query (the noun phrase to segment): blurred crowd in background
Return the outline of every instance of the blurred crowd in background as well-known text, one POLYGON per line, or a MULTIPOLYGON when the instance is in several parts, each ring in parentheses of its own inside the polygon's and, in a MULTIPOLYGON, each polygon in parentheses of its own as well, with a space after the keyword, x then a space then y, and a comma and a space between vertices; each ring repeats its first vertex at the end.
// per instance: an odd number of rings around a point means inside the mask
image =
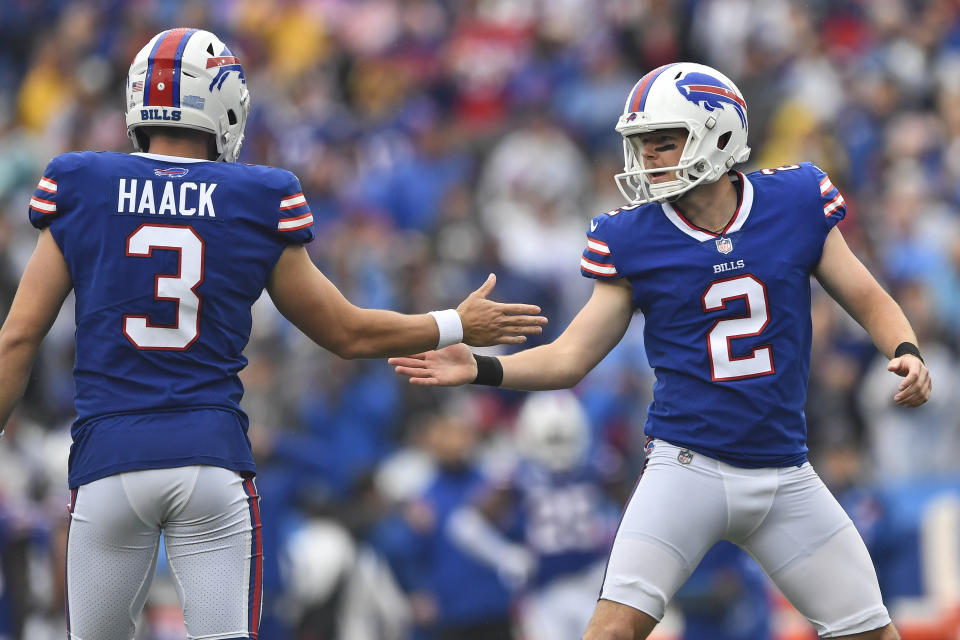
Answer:
MULTIPOLYGON (((129 61, 153 34, 176 25, 207 28, 229 44, 244 66, 252 104, 241 161, 287 168, 297 173, 316 220, 317 237, 308 249, 324 273, 357 305, 416 312, 453 306, 495 272, 495 299, 539 304, 551 322, 538 343, 555 338, 592 290, 577 268, 589 218, 624 204, 611 176, 622 168, 621 140, 613 128, 629 90, 644 73, 664 63, 686 59, 715 66, 739 84, 749 107, 751 170, 809 160, 827 171, 846 199, 845 238, 911 318, 934 381, 933 398, 919 410, 904 410, 891 403, 897 382, 863 331, 818 289, 815 293, 813 354, 807 414, 811 460, 865 535, 892 613, 938 625, 954 640, 960 626, 943 622, 960 602, 960 65, 960 1, 944 0, 211 0, 0 0, 0 311, 8 308, 37 234, 28 222, 27 203, 46 162, 57 153, 86 149, 128 152, 122 93, 129 61)), ((459 625, 504 621, 520 640, 540 640, 522 620, 546 582, 528 531, 492 517, 507 544, 500 567, 448 539, 447 521, 489 496, 524 495, 539 476, 523 472, 514 431, 525 394, 494 389, 424 390, 407 385, 382 361, 343 361, 325 353, 287 324, 266 297, 257 304, 244 379, 264 522, 265 560, 263 639, 389 640, 504 637, 449 633, 459 625)), ((72 407, 73 319, 70 300, 44 344, 25 398, 0 444, 0 639, 63 637, 62 553, 67 501, 66 468, 72 407)), ((652 385, 639 315, 622 343, 574 391, 590 435, 578 464, 595 470, 596 545, 586 554, 601 564, 621 507, 643 462, 643 420, 652 385)), ((811 629, 786 623, 766 580, 735 550, 718 549, 678 599, 683 611, 660 634, 698 638, 811 638, 811 629)), ((184 637, 163 562, 139 636, 151 640, 184 637)), ((559 610, 592 609, 595 592, 559 610)))

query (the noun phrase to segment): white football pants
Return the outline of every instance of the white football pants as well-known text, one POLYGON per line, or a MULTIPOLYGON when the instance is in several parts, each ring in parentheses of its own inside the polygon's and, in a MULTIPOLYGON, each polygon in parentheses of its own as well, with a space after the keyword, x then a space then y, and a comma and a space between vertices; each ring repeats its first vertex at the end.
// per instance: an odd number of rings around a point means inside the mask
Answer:
POLYGON ((864 544, 855 527, 808 462, 799 467, 749 469, 736 467, 656 439, 644 472, 626 508, 610 556, 600 597, 631 606, 661 620, 668 602, 712 546, 722 538, 738 545, 753 557, 797 610, 807 617, 823 638, 860 633, 887 625, 891 621, 882 601, 875 570, 864 544))
POLYGON ((132 640, 156 567, 160 536, 163 530, 167 558, 182 605, 189 640, 257 639, 261 605, 262 559, 259 501, 252 478, 244 478, 234 471, 212 466, 191 466, 120 473, 81 486, 71 492, 71 511, 67 545, 66 593, 68 634, 71 640, 132 640))

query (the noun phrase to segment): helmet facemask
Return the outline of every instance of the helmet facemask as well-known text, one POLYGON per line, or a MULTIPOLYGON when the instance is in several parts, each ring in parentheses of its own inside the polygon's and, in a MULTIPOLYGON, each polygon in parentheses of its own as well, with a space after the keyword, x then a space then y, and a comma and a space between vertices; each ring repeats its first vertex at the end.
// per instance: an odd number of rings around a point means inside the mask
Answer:
POLYGON ((660 200, 673 200, 703 182, 708 175, 703 171, 707 160, 702 154, 696 153, 700 141, 695 131, 689 128, 682 122, 675 126, 663 126, 625 135, 623 142, 625 171, 615 176, 618 188, 627 200, 634 204, 660 200), (677 164, 672 166, 647 168, 644 163, 643 146, 640 141, 644 134, 667 129, 685 129, 688 133, 683 145, 683 152, 677 164), (649 178, 652 173, 674 172, 674 179, 666 182, 652 183, 649 178))

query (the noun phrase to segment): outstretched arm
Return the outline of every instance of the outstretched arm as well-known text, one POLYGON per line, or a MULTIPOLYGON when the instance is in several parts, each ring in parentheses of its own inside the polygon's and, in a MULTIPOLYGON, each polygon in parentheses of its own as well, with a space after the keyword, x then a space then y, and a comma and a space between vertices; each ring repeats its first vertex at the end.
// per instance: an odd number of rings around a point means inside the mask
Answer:
POLYGON ((877 348, 890 360, 887 369, 903 377, 894 399, 897 404, 910 407, 918 406, 926 402, 930 395, 932 384, 928 370, 922 361, 909 353, 895 358, 895 350, 900 343, 908 342, 916 345, 917 338, 909 322, 896 302, 879 284, 849 248, 839 230, 834 227, 829 233, 825 242, 821 259, 814 274, 827 292, 868 332, 877 348))
MULTIPOLYGON (((309 337, 321 346, 344 358, 370 358, 413 353, 436 347, 439 334, 437 322, 429 314, 409 315, 386 310, 361 308, 350 303, 313 263, 303 246, 288 247, 281 256, 271 275, 267 290, 280 312, 309 337)), ((535 305, 498 303, 487 299, 496 281, 492 273, 487 281, 460 304, 457 309, 463 328, 463 341, 474 346, 488 346, 496 344, 518 344, 525 341, 527 335, 540 333, 547 319, 538 315, 541 309, 535 305)))
POLYGON ((494 569, 508 587, 515 589, 525 586, 536 569, 536 556, 522 544, 512 541, 483 515, 480 510, 470 505, 464 505, 455 510, 447 522, 447 532, 451 540, 465 552, 494 569))
MULTIPOLYGON (((503 366, 503 380, 501 386, 521 390, 541 390, 573 387, 608 354, 625 333, 633 313, 629 283, 618 280, 613 282, 597 281, 592 296, 563 333, 552 343, 498 358, 503 366)), ((410 383, 429 386, 454 386, 472 382, 477 376, 476 363, 469 349, 462 345, 454 345, 444 349, 389 360, 399 374, 410 376, 410 383)))
POLYGON ((61 252, 49 230, 45 229, 40 234, 37 245, 25 269, 8 315, 0 331, 0 428, 5 425, 17 403, 24 393, 32 366, 41 342, 56 319, 63 302, 72 287, 70 274, 61 252))

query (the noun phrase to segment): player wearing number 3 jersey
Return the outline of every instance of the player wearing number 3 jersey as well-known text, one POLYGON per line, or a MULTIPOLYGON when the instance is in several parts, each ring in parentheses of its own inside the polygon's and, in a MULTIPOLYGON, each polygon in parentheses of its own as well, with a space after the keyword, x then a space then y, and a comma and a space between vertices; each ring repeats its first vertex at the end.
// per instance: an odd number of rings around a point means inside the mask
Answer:
POLYGON ((811 274, 869 332, 879 350, 891 358, 888 369, 904 378, 892 399, 902 406, 918 406, 928 399, 932 385, 910 325, 899 308, 847 247, 836 225, 845 215, 844 199, 825 173, 807 163, 743 174, 732 167, 748 158, 746 103, 732 82, 714 69, 699 64, 681 63, 662 66, 643 77, 631 92, 616 128, 624 137, 625 168, 616 178, 630 205, 592 219, 580 265, 583 275, 597 280, 592 297, 559 338, 549 344, 500 358, 475 357, 462 345, 390 361, 415 384, 448 385, 476 382, 529 390, 569 387, 580 381, 621 339, 635 310, 644 313, 645 347, 657 379, 645 429, 650 440, 645 470, 627 506, 610 555, 601 593, 584 640, 645 639, 663 614, 670 599, 717 540, 730 540, 748 551, 821 636, 895 640, 899 637, 884 607, 873 566, 857 531, 806 460, 805 405, 811 346, 811 274))
POLYGON ((251 306, 266 288, 279 310, 316 343, 343 357, 378 357, 416 352, 461 341, 477 346, 521 342, 545 322, 536 306, 496 303, 487 299, 496 279, 492 276, 456 309, 417 315, 359 308, 349 303, 313 264, 303 246, 314 238, 312 213, 296 176, 285 170, 236 163, 250 102, 243 70, 236 56, 212 33, 194 29, 173 29, 156 35, 134 59, 127 82, 127 128, 139 154, 73 152, 54 158, 46 168, 29 205, 30 221, 42 231, 0 335, 0 424, 5 423, 23 392, 36 351, 71 288, 76 292, 76 412, 69 466, 71 513, 67 554, 67 620, 69 637, 86 640, 131 640, 153 575, 161 530, 182 601, 188 637, 215 640, 256 638, 260 615, 261 559, 259 504, 238 372, 247 364, 242 354, 251 332, 251 306))

